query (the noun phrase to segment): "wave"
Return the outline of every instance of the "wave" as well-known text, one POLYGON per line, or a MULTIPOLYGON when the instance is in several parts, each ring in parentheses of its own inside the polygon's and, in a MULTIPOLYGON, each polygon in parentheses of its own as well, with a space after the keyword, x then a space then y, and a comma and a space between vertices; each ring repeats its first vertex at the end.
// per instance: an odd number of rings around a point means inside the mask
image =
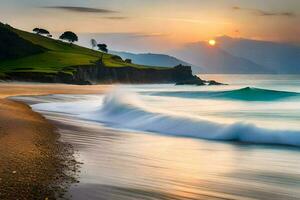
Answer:
POLYGON ((199 98, 220 99, 240 100, 243 101, 274 101, 292 97, 300 97, 300 93, 283 91, 271 90, 256 88, 249 87, 245 87, 245 88, 235 90, 225 91, 205 91, 175 92, 156 92, 151 94, 151 95, 158 96, 170 96, 174 97, 191 98, 199 98))
POLYGON ((161 112, 153 112, 143 105, 135 95, 130 95, 127 93, 114 92, 105 96, 103 106, 90 113, 82 115, 81 117, 92 120, 103 122, 119 128, 127 128, 135 130, 145 131, 176 136, 191 137, 211 140, 230 141, 234 141, 258 144, 266 144, 287 145, 300 146, 300 131, 278 130, 274 130, 256 127, 255 125, 243 123, 223 124, 209 121, 198 118, 188 116, 184 116, 171 113, 161 112))

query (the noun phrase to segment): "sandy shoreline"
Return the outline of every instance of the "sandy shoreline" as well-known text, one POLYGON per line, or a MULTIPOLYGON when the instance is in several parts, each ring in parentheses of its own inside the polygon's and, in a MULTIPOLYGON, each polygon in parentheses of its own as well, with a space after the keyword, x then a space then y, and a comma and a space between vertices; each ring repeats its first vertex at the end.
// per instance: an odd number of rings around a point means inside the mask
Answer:
MULTIPOLYGON (((300 181, 299 170, 300 163, 299 156, 299 148, 273 145, 257 145, 241 143, 213 141, 184 137, 175 137, 171 135, 120 128, 101 120, 101 109, 107 105, 111 108, 115 108, 113 104, 103 104, 103 95, 76 95, 79 92, 91 93, 89 86, 82 88, 59 85, 60 90, 44 91, 45 86, 34 86, 34 90, 42 90, 43 94, 52 93, 63 93, 63 88, 68 87, 66 93, 72 91, 75 95, 21 96, 14 99, 29 103, 37 111, 56 127, 60 135, 59 141, 68 142, 76 151, 76 159, 83 163, 78 172, 80 182, 69 187, 65 196, 74 200, 91 199, 127 200, 154 199, 168 200, 207 199, 288 199, 299 199, 300 195, 299 186, 300 181), (80 117, 80 113, 96 112, 95 119, 100 121, 93 121, 80 117)), ((148 97, 147 91, 155 92, 155 88, 147 86, 131 87, 143 95, 142 100, 146 105, 148 109, 155 108, 169 109, 171 105, 177 110, 184 108, 200 115, 204 105, 202 101, 178 100, 173 106, 174 98, 148 97)), ((2 123, 11 118, 22 125, 22 120, 33 126, 32 120, 28 122, 24 116, 24 110, 16 110, 16 105, 6 108, 0 103, 5 117, 2 117, 2 123)), ((53 133, 41 132, 34 134, 39 128, 27 130, 26 135, 44 136, 36 139, 50 138, 53 133)), ((24 142, 21 136, 17 134, 13 125, 2 130, 11 129, 12 141, 17 135, 19 144, 24 142)), ((9 85, 6 91, 18 89, 21 85, 9 85)), ((42 179, 37 179, 44 188, 48 188, 50 181, 43 185, 42 179)), ((10 174, 18 175, 18 168, 14 174, 10 168, 8 177, 15 177, 10 174)), ((98 86, 101 90, 91 89, 100 93, 105 91, 104 86, 98 86)), ((170 87, 157 88, 158 91, 169 91, 170 87)), ((49 159, 56 163, 60 163, 56 156, 49 159)), ((64 155, 61 150, 49 155, 64 155)), ((121 100, 126 97, 123 93, 115 99, 121 100)), ((27 191, 13 185, 16 191, 27 191)), ((30 166, 32 161, 25 160, 24 163, 30 166)), ((49 164, 46 169, 38 167, 44 170, 53 168, 49 164)), ((52 174, 43 170, 43 174, 52 174)), ((47 156, 42 162, 47 163, 47 156)), ((130 119, 131 115, 123 114, 130 119)), ((23 162, 19 159, 13 162, 23 162)), ((31 181, 30 189, 34 186, 31 181)), ((39 160, 38 156, 32 160, 39 160)), ((48 150, 43 144, 43 149, 48 150)), ((26 106, 26 110, 32 111, 26 106)), ((34 194, 30 190, 28 194, 34 194)), ((3 152, 7 151, 5 146, 3 152)), ((212 101, 213 106, 217 105, 212 101)), ((16 153, 12 155, 20 156, 16 153)), ((12 166, 8 164, 4 166, 12 166)))
POLYGON ((64 184, 74 181, 72 175, 65 171, 73 172, 76 163, 72 155, 72 147, 58 141, 59 135, 56 131, 55 127, 39 114, 32 111, 30 107, 22 103, 7 99, 8 97, 24 95, 72 94, 100 94, 112 87, 110 86, 80 86, 56 84, 0 83, 0 178, 0 199, 43 199, 47 198, 52 199, 57 195, 63 194, 64 184))

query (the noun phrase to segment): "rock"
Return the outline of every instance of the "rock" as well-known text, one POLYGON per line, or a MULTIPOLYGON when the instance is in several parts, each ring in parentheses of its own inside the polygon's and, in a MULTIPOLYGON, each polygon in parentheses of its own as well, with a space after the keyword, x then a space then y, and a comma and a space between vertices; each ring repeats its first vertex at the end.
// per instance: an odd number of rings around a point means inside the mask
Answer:
POLYGON ((177 82, 176 85, 196 85, 198 86, 205 85, 204 81, 203 81, 200 79, 188 79, 190 80, 180 81, 182 82, 177 82))
POLYGON ((211 81, 207 81, 205 82, 209 85, 225 85, 225 84, 217 82, 213 80, 209 80, 211 81))
POLYGON ((226 84, 220 83, 218 82, 213 80, 207 81, 203 80, 196 76, 193 76, 193 78, 177 82, 176 81, 176 85, 194 85, 198 86, 209 85, 224 85, 226 84))

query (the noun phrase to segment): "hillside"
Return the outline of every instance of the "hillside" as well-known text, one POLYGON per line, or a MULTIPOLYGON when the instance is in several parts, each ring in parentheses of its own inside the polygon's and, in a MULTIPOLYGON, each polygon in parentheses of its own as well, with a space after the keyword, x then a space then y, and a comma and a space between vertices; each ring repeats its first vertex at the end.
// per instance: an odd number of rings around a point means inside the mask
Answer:
POLYGON ((107 83, 121 82, 130 83, 164 83, 180 81, 184 79, 194 78, 193 77, 190 67, 185 67, 169 68, 134 64, 123 61, 121 57, 115 55, 103 53, 73 44, 72 44, 16 29, 10 26, 1 24, 0 29, 2 37, 0 40, 1 51, 0 52, 0 78, 7 80, 32 81, 45 82, 58 82, 76 84, 107 83), (8 36, 10 42, 6 43, 8 36))
POLYGON ((7 25, 1 24, 0 29, 1 33, 11 36, 11 41, 8 45, 4 43, 6 38, 1 37, 0 43, 2 47, 0 54, 0 63, 1 71, 7 72, 16 70, 36 72, 56 72, 67 67, 77 65, 89 65, 99 60, 102 55, 104 64, 109 67, 119 67, 130 66, 140 68, 146 68, 146 66, 131 64, 126 63, 116 56, 110 54, 106 54, 73 44, 69 44, 64 42, 39 35, 15 29, 7 25), (4 57, 1 55, 14 53, 16 52, 23 53, 25 55, 20 55, 17 53, 13 56, 9 57, 4 57), (23 42, 22 46, 18 45, 23 42), (8 59, 13 58, 15 59, 8 59))
POLYGON ((35 45, 23 39, 17 34, 12 31, 9 26, 0 23, 0 60, 9 59, 13 59, 27 56, 40 53, 42 53, 46 50, 43 47, 36 45, 35 45))

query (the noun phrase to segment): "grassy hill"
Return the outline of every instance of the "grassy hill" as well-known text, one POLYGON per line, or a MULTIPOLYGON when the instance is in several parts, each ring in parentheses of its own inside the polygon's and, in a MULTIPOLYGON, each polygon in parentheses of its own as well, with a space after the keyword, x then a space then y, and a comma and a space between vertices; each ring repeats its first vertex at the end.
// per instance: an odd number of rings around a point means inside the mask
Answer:
POLYGON ((0 60, 9 59, 14 59, 31 55, 39 53, 42 53, 46 50, 42 47, 37 45, 35 45, 28 41, 23 39, 17 34, 7 29, 6 26, 0 23, 0 60))
POLYGON ((6 76, 11 73, 39 73, 56 74, 58 73, 73 74, 77 66, 89 66, 95 64, 103 55, 103 64, 107 67, 131 67, 141 69, 145 68, 164 69, 159 67, 152 67, 127 63, 125 62, 118 56, 103 53, 73 44, 66 43, 62 41, 27 32, 13 28, 7 25, 0 24, 0 31, 6 35, 15 35, 17 39, 13 39, 11 43, 7 44, 5 42, 5 38, 0 39, 0 46, 5 47, 4 52, 16 52, 13 57, 3 58, 2 59, 0 54, 0 78, 6 76), (18 48, 20 43, 23 43, 22 48, 18 48))

